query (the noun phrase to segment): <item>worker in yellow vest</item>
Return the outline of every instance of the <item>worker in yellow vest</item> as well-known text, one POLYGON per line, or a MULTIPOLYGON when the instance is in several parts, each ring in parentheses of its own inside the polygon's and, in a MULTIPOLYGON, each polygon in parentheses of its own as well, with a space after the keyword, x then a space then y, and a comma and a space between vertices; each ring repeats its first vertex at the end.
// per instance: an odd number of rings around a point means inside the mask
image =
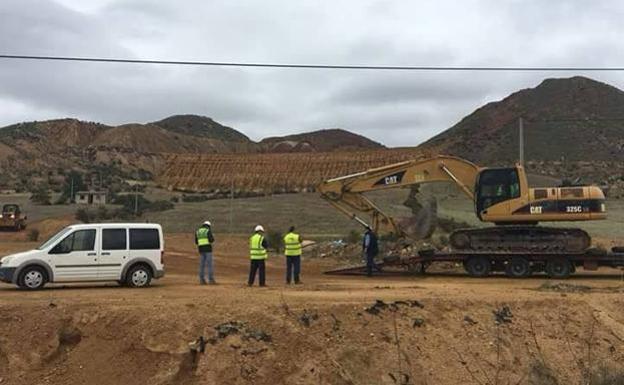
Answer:
POLYGON ((295 233, 295 227, 291 226, 288 233, 284 237, 284 241, 287 271, 286 276, 286 283, 290 284, 293 278, 295 284, 301 284, 300 277, 300 271, 302 248, 301 238, 299 234, 295 233))
POLYGON ((264 230, 263 226, 259 225, 254 228, 254 233, 250 238, 250 257, 251 261, 248 286, 252 286, 255 280, 256 272, 259 272, 259 285, 262 287, 266 286, 265 279, 265 261, 268 256, 267 252, 268 244, 264 236, 264 230))
POLYGON ((208 283, 212 285, 217 283, 214 278, 213 263, 213 249, 214 237, 212 233, 210 221, 206 221, 196 230, 195 237, 195 244, 197 245, 200 258, 199 275, 199 279, 201 286, 206 284, 205 273, 206 267, 208 271, 208 283))

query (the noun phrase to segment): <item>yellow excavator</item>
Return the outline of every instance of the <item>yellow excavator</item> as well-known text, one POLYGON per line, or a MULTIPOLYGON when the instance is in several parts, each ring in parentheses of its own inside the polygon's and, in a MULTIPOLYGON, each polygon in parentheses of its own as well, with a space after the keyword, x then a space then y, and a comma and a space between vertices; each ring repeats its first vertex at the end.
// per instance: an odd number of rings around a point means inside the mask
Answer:
POLYGON ((451 246, 457 250, 488 251, 511 251, 582 252, 591 246, 591 238, 584 230, 576 228, 550 227, 538 226, 538 222, 585 221, 606 219, 605 197, 602 190, 596 186, 547 187, 530 188, 524 167, 520 164, 506 168, 483 168, 461 158, 449 156, 438 156, 432 158, 402 162, 328 180, 317 186, 321 196, 337 209, 366 226, 370 225, 356 215, 357 211, 371 214, 370 227, 379 232, 396 234, 400 236, 409 236, 395 221, 363 194, 367 192, 405 187, 434 182, 453 182, 474 202, 476 216, 483 222, 491 222, 497 225, 481 228, 455 230, 449 237, 451 246))

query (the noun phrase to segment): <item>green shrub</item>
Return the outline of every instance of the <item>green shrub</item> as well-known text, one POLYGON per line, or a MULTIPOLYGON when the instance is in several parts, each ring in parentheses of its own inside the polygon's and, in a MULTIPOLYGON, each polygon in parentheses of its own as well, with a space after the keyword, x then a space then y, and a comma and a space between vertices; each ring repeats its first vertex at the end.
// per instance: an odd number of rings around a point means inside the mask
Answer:
POLYGON ((182 194, 182 201, 185 202, 191 203, 194 202, 203 202, 209 200, 209 197, 206 195, 188 195, 184 194, 183 196, 182 194))
POLYGON ((28 241, 34 242, 38 241, 39 237, 40 234, 38 229, 30 229, 27 237, 28 241))

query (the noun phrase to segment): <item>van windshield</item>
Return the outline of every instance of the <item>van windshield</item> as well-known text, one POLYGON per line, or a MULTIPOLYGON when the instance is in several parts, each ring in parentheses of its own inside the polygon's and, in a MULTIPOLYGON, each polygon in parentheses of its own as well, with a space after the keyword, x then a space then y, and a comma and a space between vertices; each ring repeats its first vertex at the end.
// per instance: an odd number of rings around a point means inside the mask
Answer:
POLYGON ((47 248, 53 244, 58 240, 71 231, 71 227, 67 227, 62 230, 47 240, 47 241, 37 248, 39 250, 43 250, 47 248))

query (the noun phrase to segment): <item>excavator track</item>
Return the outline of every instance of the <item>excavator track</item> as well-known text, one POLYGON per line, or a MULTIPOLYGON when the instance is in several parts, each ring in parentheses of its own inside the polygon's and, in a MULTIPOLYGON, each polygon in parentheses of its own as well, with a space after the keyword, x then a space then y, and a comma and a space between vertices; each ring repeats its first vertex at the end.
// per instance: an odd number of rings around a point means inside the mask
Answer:
POLYGON ((503 225, 499 226, 477 229, 462 229, 454 231, 450 236, 450 245, 457 250, 509 252, 562 252, 579 253, 588 249, 591 244, 591 239, 588 233, 578 228, 566 228, 546 227, 531 225, 503 225))

